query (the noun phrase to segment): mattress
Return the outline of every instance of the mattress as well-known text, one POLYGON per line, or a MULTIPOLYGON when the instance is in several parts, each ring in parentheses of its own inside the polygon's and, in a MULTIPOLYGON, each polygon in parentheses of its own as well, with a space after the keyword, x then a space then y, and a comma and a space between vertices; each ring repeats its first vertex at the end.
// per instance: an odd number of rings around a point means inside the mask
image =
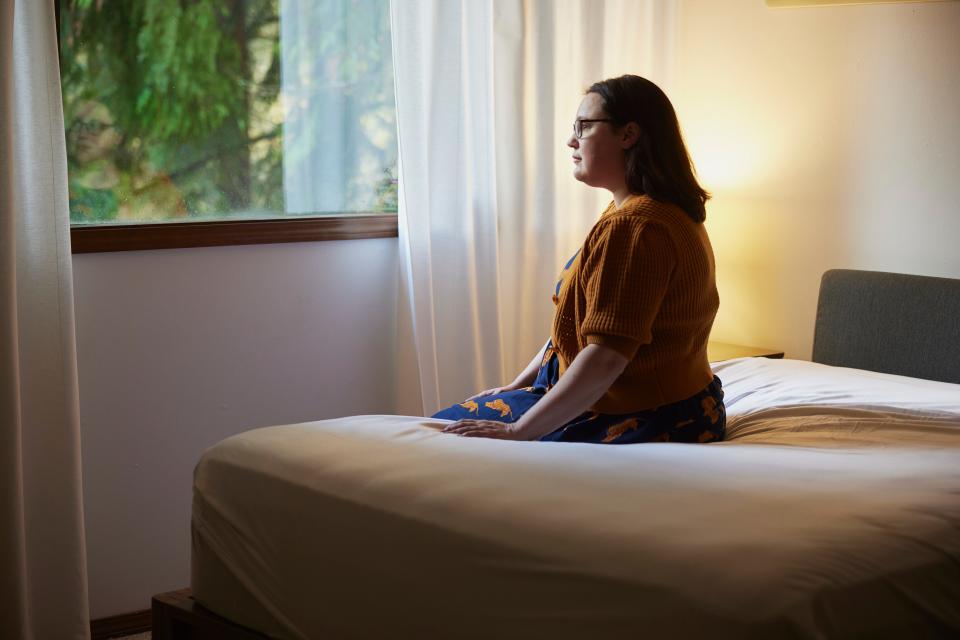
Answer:
POLYGON ((253 430, 227 439, 205 452, 196 469, 194 482, 192 582, 193 596, 207 608, 240 624, 283 638, 598 638, 649 637, 776 638, 947 636, 960 631, 960 386, 797 361, 756 358, 714 364, 726 391, 728 439, 712 445, 661 443, 620 446, 463 438, 440 432, 446 421, 400 416, 362 416, 253 430))

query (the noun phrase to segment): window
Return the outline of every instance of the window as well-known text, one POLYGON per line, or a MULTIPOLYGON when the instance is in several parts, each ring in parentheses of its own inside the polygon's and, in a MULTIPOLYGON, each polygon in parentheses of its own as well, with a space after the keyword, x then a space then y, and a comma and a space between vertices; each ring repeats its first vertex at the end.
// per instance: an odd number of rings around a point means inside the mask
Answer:
POLYGON ((388 0, 134 0, 126 3, 97 0, 61 0, 59 5, 62 88, 67 141, 71 223, 76 233, 94 231, 97 237, 167 236, 166 247, 309 239, 295 230, 320 227, 337 230, 334 237, 357 237, 365 227, 377 236, 396 235, 397 185, 397 151, 388 0), (227 228, 229 237, 210 240, 227 228), (271 240, 269 229, 284 230, 271 240))

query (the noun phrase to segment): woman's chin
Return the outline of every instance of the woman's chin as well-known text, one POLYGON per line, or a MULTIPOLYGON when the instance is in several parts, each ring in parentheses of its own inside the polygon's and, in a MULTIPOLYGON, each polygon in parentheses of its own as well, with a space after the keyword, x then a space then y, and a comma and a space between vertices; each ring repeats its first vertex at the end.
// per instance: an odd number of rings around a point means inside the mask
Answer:
POLYGON ((576 180, 588 186, 593 187, 597 187, 602 186, 597 181, 590 176, 585 173, 587 172, 580 171, 578 167, 574 169, 573 176, 576 180))

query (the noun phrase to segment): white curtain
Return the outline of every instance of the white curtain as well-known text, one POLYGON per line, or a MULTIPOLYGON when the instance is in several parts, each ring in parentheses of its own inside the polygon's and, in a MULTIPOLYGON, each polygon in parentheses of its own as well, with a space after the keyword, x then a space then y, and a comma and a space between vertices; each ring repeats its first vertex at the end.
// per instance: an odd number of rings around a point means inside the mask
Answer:
POLYGON ((570 149, 565 146, 582 93, 594 81, 626 73, 643 75, 669 92, 677 18, 676 0, 392 0, 391 12, 400 158, 400 292, 398 412, 426 416, 481 389, 510 382, 548 338, 553 310, 550 290, 563 263, 573 254, 611 196, 585 187, 571 177, 570 149))
POLYGON ((65 144, 53 1, 7 0, 0 5, 0 510, 0 637, 43 640, 89 638, 89 625, 80 474, 80 447, 65 144))

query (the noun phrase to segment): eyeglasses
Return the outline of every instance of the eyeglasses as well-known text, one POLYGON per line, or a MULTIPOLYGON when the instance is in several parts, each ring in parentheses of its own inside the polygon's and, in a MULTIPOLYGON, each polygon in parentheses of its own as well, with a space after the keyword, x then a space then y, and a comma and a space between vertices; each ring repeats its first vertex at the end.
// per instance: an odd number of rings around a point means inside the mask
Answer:
POLYGON ((605 122, 609 122, 613 121, 609 118, 603 118, 601 119, 576 119, 573 124, 573 128, 574 134, 577 139, 582 139, 583 135, 583 123, 605 122))
POLYGON ((95 135, 99 134, 106 129, 113 128, 113 125, 97 120, 78 120, 74 121, 71 128, 79 134, 88 133, 95 135))

